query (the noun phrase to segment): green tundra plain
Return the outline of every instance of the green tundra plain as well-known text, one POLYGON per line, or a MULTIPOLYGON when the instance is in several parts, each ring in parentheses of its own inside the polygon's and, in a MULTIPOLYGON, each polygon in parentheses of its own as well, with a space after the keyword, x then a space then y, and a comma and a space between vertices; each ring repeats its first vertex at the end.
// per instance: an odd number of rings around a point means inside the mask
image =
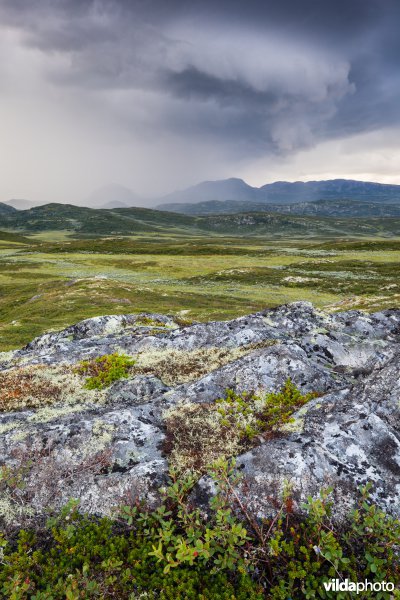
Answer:
POLYGON ((400 306, 400 238, 314 238, 296 239, 291 236, 275 239, 271 236, 235 237, 230 235, 172 232, 138 233, 134 236, 77 239, 68 232, 59 230, 32 234, 0 232, 0 351, 20 347, 43 332, 62 328, 85 318, 107 314, 158 312, 178 316, 185 322, 231 318, 296 300, 307 300, 322 308, 332 311, 359 309, 372 311, 400 306))

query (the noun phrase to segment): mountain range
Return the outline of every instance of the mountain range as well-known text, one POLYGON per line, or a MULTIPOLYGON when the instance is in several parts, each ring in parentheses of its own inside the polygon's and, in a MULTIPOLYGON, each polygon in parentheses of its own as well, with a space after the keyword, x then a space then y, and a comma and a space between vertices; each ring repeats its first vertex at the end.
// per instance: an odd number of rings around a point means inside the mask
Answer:
MULTIPOLYGON (((310 203, 321 200, 340 200, 365 202, 383 205, 400 205, 400 185, 387 184, 341 179, 321 181, 291 182, 280 181, 264 185, 258 188, 249 185, 241 179, 232 178, 218 181, 206 181, 186 189, 174 192, 159 198, 147 199, 136 194, 128 188, 117 184, 108 185, 95 191, 89 196, 77 204, 91 208, 121 208, 147 206, 151 205, 155 208, 166 211, 181 212, 188 214, 207 214, 255 211, 273 210, 273 212, 282 211, 281 207, 286 205, 310 203), (190 209, 189 205, 199 204, 198 208, 190 209), (203 205, 212 202, 216 204, 203 205), (229 204, 222 205, 223 201, 229 204)), ((19 199, 14 199, 3 203, 19 210, 25 210, 45 203, 19 199)), ((371 207, 372 213, 380 215, 376 208, 371 207)), ((315 214, 315 208, 306 209, 311 214, 315 214)), ((359 207, 353 206, 357 213, 362 212, 359 207)))
MULTIPOLYGON (((331 200, 339 200, 348 199, 366 202, 400 204, 400 185, 396 185, 340 179, 322 181, 296 182, 277 182, 265 185, 258 188, 250 186, 240 179, 231 179, 212 182, 204 182, 182 191, 175 192, 164 197, 157 208, 181 212, 181 204, 191 204, 201 202, 220 201, 239 201, 247 203, 246 210, 250 203, 262 205, 276 204, 280 205, 310 202, 322 199, 331 200)), ((244 210, 244 205, 240 205, 240 210, 244 210)))

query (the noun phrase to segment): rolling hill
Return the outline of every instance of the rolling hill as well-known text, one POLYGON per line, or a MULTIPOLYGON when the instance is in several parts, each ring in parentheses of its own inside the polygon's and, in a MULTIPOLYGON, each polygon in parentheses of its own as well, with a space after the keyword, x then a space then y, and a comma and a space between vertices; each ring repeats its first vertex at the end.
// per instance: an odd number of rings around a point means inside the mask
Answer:
POLYGON ((0 202, 0 219, 2 215, 6 216, 9 215, 17 211, 16 210, 13 206, 12 206, 8 204, 0 202))
POLYGON ((243 212, 274 212, 282 214, 290 214, 306 216, 349 217, 400 217, 400 204, 392 204, 345 199, 337 200, 322 199, 311 202, 302 202, 291 204, 271 204, 232 200, 221 201, 217 200, 194 203, 176 203, 163 206, 164 210, 197 216, 217 214, 233 214, 243 212))
POLYGON ((220 215, 194 216, 142 208, 93 209, 62 204, 49 204, 24 211, 15 211, 10 214, 0 215, 0 229, 23 234, 36 233, 48 231, 68 231, 72 237, 94 237, 120 235, 133 235, 144 232, 155 233, 210 234, 241 236, 251 236, 256 235, 274 237, 293 236, 297 237, 388 236, 400 236, 400 218, 390 217, 356 218, 316 216, 291 214, 283 214, 271 212, 250 212, 220 215))
POLYGON ((0 227, 26 233, 36 233, 46 231, 68 231, 75 234, 86 235, 133 235, 139 232, 149 232, 160 231, 165 228, 175 229, 181 227, 193 228, 193 217, 143 208, 103 209, 95 209, 65 204, 57 204, 53 203, 25 210, 16 211, 11 214, 0 215, 0 227))

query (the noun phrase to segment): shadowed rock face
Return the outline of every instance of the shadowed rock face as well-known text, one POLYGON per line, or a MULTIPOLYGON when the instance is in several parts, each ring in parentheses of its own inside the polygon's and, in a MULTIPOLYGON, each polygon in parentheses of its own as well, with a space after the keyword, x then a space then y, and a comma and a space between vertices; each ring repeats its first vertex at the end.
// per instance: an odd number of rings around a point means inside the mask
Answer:
MULTIPOLYGON (((373 498, 382 507, 400 516, 400 309, 368 315, 357 311, 335 314, 323 314, 308 303, 299 302, 226 322, 199 323, 180 329, 171 318, 160 315, 146 315, 145 323, 141 315, 108 316, 89 319, 60 332, 43 335, 17 352, 0 354, 0 382, 3 376, 3 389, 0 394, 0 463, 19 468, 24 467, 25 487, 17 498, 6 490, 0 491, 0 516, 9 522, 20 523, 32 513, 38 515, 47 507, 57 508, 72 497, 80 497, 83 510, 107 514, 117 505, 140 496, 152 503, 157 503, 157 490, 166 480, 168 461, 163 452, 165 410, 183 402, 210 403, 223 396, 228 387, 238 392, 277 390, 289 376, 303 392, 315 391, 320 394, 294 415, 295 421, 278 436, 260 444, 237 459, 246 479, 246 501, 261 516, 273 513, 276 509, 272 498, 289 482, 298 503, 328 484, 335 487, 335 512, 340 516, 350 503, 357 487, 369 481, 374 484, 373 498), (227 358, 216 366, 210 359, 210 372, 190 375, 167 385, 156 374, 135 375, 117 382, 105 391, 82 393, 82 383, 71 368, 80 360, 116 352, 146 356, 148 364, 157 353, 178 353, 183 362, 200 350, 206 350, 211 355, 221 349, 228 349, 227 358), (52 396, 39 405, 33 397, 39 388, 36 379, 51 381, 52 396), (28 381, 16 405, 12 405, 15 381, 23 381, 28 381)), ((207 493, 211 489, 206 477, 199 482, 199 489, 207 493)))

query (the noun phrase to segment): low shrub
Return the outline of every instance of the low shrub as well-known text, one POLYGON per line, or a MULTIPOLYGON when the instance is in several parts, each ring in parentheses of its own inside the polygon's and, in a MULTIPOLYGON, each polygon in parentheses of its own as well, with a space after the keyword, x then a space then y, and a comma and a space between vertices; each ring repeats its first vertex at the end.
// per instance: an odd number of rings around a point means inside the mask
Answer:
POLYGON ((292 414, 312 399, 316 397, 316 393, 310 393, 302 394, 289 377, 278 392, 269 393, 263 396, 246 393, 238 394, 228 389, 226 398, 217 400, 216 403, 225 425, 237 428, 241 439, 250 441, 258 435, 270 434, 279 430, 292 421, 292 414))
POLYGON ((269 436, 277 433, 286 425, 292 421, 292 414, 317 395, 313 393, 302 394, 289 378, 279 391, 262 396, 249 393, 238 394, 232 390, 227 390, 225 398, 219 399, 214 403, 189 403, 173 408, 165 414, 166 435, 164 449, 172 465, 181 474, 188 473, 204 474, 208 465, 219 458, 229 458, 239 454, 254 446, 258 436, 269 436))
POLYGON ((106 355, 93 359, 81 361, 74 371, 87 377, 85 385, 86 389, 102 389, 107 387, 117 380, 128 377, 131 368, 136 362, 126 355, 121 355, 117 353, 106 355))
POLYGON ((231 427, 223 424, 221 415, 216 409, 216 405, 207 403, 190 403, 173 408, 165 414, 164 419, 166 434, 163 449, 168 458, 169 462, 181 476, 192 473, 200 476, 205 473, 209 464, 220 458, 228 458, 240 454, 243 448, 238 431, 231 427))
MULTIPOLYGON (((399 554, 400 522, 386 514, 370 503, 368 487, 361 490, 359 499, 345 521, 338 524, 332 520, 330 490, 323 490, 318 498, 309 498, 300 512, 293 512, 294 505, 289 495, 283 498, 275 518, 262 520, 249 513, 244 500, 238 492, 241 480, 232 463, 217 461, 209 471, 218 492, 211 502, 209 515, 192 506, 190 493, 195 480, 191 478, 179 479, 173 471, 171 485, 163 491, 164 501, 158 509, 151 511, 138 502, 133 506, 122 507, 116 519, 101 519, 78 513, 78 501, 71 501, 58 516, 49 519, 46 531, 20 531, 17 538, 13 540, 0 535, 0 591, 4 597, 13 600, 73 600, 93 598, 184 600, 283 600, 324 599, 334 597, 326 591, 324 585, 333 579, 377 583, 386 581, 398 586, 391 592, 356 594, 359 599, 375 598, 385 600, 400 599, 400 563, 399 554)), ((346 592, 338 592, 333 596, 342 600, 353 597, 346 592)))

